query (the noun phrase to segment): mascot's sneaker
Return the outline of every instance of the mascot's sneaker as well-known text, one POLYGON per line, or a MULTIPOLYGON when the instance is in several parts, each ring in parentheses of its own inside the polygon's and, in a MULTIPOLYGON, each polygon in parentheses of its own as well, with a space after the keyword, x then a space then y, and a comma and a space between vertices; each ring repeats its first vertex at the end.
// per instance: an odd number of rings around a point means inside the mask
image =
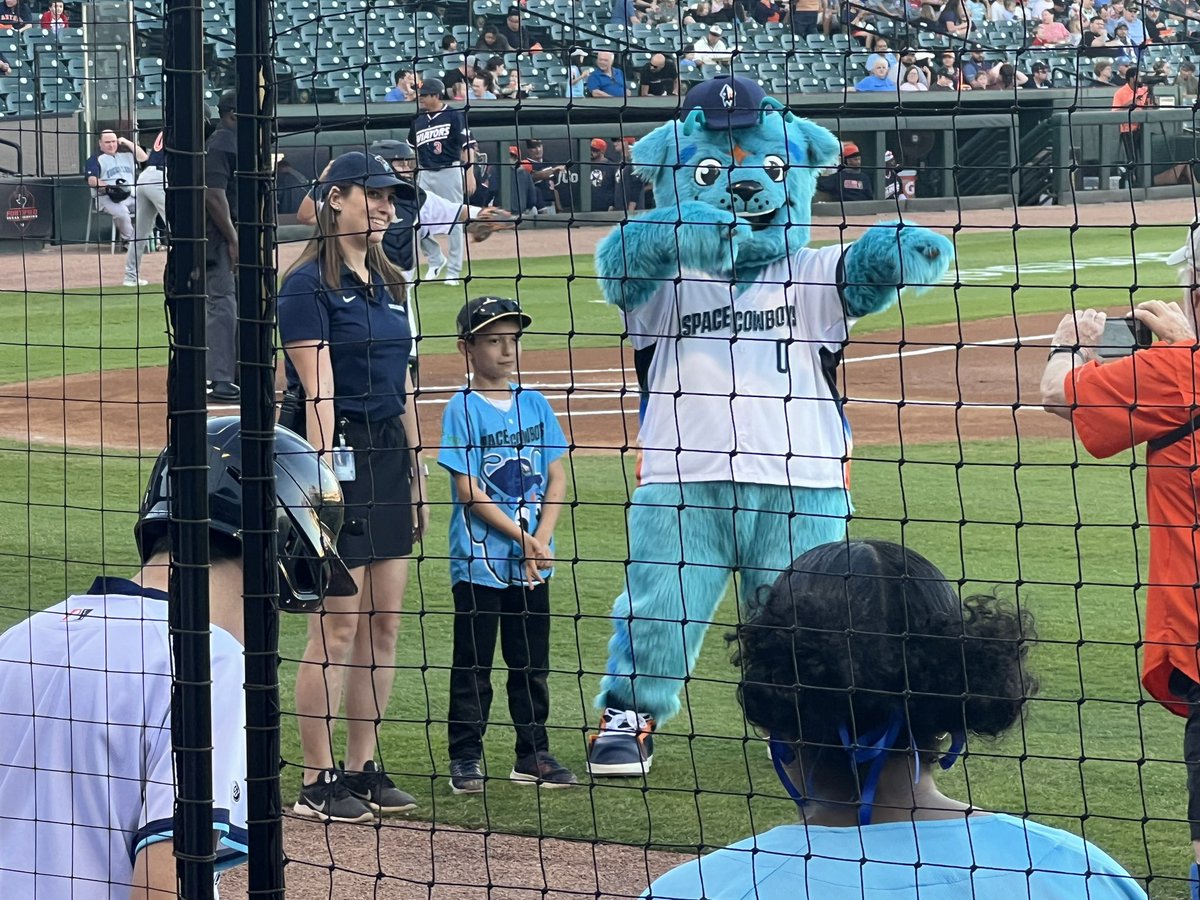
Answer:
POLYGON ((608 708, 603 711, 599 733, 590 737, 590 746, 588 756, 588 770, 591 775, 601 777, 628 777, 646 775, 651 767, 653 756, 653 737, 654 723, 652 719, 636 711, 608 708))

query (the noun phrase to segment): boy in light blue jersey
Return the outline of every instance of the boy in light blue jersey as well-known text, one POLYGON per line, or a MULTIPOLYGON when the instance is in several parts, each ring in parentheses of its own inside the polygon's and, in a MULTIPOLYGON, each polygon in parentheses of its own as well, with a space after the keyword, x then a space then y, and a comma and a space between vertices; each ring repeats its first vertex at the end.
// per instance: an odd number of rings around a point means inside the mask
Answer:
POLYGON ((509 670, 507 684, 509 710, 516 734, 516 760, 509 777, 517 783, 556 788, 577 784, 577 777, 550 755, 546 723, 549 712, 549 583, 554 560, 553 533, 565 494, 566 480, 561 458, 569 446, 546 397, 512 382, 521 332, 532 322, 513 299, 483 296, 469 301, 458 315, 459 348, 468 366, 469 384, 449 400, 444 414, 439 462, 450 474, 454 507, 450 527, 450 569, 455 611, 453 657, 448 724, 452 792, 459 794, 484 791, 483 742, 492 700, 491 669, 498 632, 502 653, 509 670))
POLYGON ((881 540, 825 543, 796 558, 737 628, 734 664, 740 668, 739 698, 750 726, 769 739, 772 759, 782 786, 798 805, 799 819, 678 866, 655 881, 644 896, 660 900, 1146 900, 1141 885, 1104 851, 1072 833, 1013 816, 986 811, 940 793, 933 773, 949 768, 977 737, 998 738, 1021 720, 1025 701, 1037 691, 1037 680, 1025 670, 1025 658, 1036 637, 1030 616, 988 595, 963 599, 934 565, 911 549, 881 540))

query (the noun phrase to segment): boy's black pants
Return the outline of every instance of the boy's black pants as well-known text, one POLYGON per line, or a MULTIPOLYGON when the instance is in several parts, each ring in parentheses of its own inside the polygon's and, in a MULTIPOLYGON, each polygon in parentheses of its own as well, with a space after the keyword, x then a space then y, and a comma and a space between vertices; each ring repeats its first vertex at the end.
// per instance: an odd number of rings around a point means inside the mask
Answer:
POLYGON ((516 730, 516 753, 518 758, 549 750, 545 724, 549 713, 548 669, 549 665, 549 584, 495 588, 458 581, 452 588, 455 610, 448 730, 450 759, 481 759, 492 699, 491 670, 499 631, 502 656, 508 668, 507 691, 510 718, 516 730))

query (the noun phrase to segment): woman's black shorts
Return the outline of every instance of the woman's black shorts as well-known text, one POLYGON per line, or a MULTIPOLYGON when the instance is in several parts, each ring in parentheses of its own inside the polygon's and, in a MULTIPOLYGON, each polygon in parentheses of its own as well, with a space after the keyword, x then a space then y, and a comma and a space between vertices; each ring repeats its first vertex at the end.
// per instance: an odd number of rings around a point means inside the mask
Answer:
POLYGON ((348 421, 345 428, 346 443, 354 449, 356 479, 342 482, 345 506, 345 522, 338 541, 338 552, 349 568, 360 567, 377 560, 409 557, 413 546, 413 519, 410 490, 411 458, 402 422, 397 418, 371 423, 348 421))

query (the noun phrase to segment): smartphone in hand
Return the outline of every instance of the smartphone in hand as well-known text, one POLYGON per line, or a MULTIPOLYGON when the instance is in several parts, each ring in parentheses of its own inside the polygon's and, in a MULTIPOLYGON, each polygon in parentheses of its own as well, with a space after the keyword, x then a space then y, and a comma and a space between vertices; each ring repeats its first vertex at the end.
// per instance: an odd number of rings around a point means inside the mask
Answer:
POLYGON ((1106 321, 1103 333, 1096 351, 1099 358, 1112 359, 1127 356, 1140 349, 1150 346, 1154 338, 1147 326, 1130 315, 1125 317, 1109 317, 1106 321))

